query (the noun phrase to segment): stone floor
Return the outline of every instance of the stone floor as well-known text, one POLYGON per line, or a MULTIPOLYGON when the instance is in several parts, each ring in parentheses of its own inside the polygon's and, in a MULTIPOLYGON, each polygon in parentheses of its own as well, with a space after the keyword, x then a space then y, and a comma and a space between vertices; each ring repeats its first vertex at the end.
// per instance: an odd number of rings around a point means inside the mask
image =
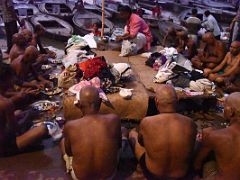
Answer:
MULTIPOLYGON (((64 162, 62 160, 61 154, 57 144, 52 142, 50 139, 45 139, 41 144, 43 147, 33 152, 23 153, 12 157, 0 158, 0 180, 16 180, 64 180, 70 179, 68 175, 65 172, 64 162)), ((135 160, 129 145, 128 146, 128 142, 126 147, 121 154, 119 169, 116 179, 125 179, 129 177, 134 171, 136 167, 136 160, 135 160)), ((204 127, 211 126, 216 126, 220 127, 224 126, 225 121, 219 116, 214 113, 207 113, 201 112, 199 113, 186 113, 186 115, 191 116, 199 127, 199 130, 204 127)), ((59 48, 63 48, 65 44, 54 41, 44 40, 47 45, 50 41, 52 46, 59 48)), ((6 47, 6 43, 4 39, 0 39, 0 47, 1 49, 6 47)), ((131 127, 136 126, 134 124, 128 123, 124 126, 131 127)))

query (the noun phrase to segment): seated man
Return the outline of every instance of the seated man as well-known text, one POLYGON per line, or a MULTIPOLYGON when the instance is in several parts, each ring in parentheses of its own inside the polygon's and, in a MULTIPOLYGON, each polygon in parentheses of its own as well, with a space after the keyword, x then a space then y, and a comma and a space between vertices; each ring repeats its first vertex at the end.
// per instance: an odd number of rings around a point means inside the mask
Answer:
POLYGON ((175 34, 177 35, 177 48, 176 46, 178 53, 184 54, 183 55, 189 59, 190 59, 196 55, 196 46, 197 46, 195 42, 195 41, 190 38, 188 38, 188 35, 186 31, 179 31, 175 34))
POLYGON ((24 55, 21 55, 17 58, 11 63, 11 66, 15 72, 18 78, 19 79, 25 82, 29 82, 36 86, 38 88, 42 88, 46 85, 50 85, 51 83, 51 82, 45 79, 37 73, 33 67, 33 63, 35 62, 39 55, 37 49, 33 46, 28 46, 30 47, 26 48, 24 55), (36 80, 38 81, 40 82, 36 82, 36 80))
POLYGON ((47 48, 44 48, 41 41, 41 37, 44 35, 45 31, 44 27, 42 26, 43 25, 37 24, 34 29, 34 34, 33 32, 31 43, 30 41, 29 45, 32 45, 36 47, 36 48, 39 47, 40 54, 48 54, 51 58, 55 58, 56 57, 56 53, 51 51, 47 48))
POLYGON ((213 34, 214 33, 208 32, 207 33, 203 35, 202 40, 205 43, 203 49, 199 49, 198 52, 197 56, 193 57, 192 59, 192 63, 195 68, 203 70, 204 68, 208 68, 212 69, 216 67, 219 63, 221 63, 225 55, 225 47, 224 43, 216 39, 215 38, 213 34))
POLYGON ((33 39, 33 34, 30 30, 26 29, 25 29, 20 32, 25 38, 27 42, 28 47, 30 44, 31 46, 32 37, 33 39))
POLYGON ((14 59, 15 59, 20 55, 24 54, 25 48, 26 50, 27 42, 24 36, 22 35, 24 34, 18 33, 17 33, 13 35, 13 43, 14 43, 11 49, 9 55, 9 59, 11 63, 14 59))
POLYGON ((223 83, 225 78, 230 77, 234 71, 238 70, 239 69, 240 61, 240 42, 238 41, 234 41, 233 43, 232 41, 230 48, 230 52, 227 53, 223 61, 217 66, 213 69, 204 69, 204 75, 210 79, 208 80, 214 81, 218 83, 223 83))
POLYGON ((171 27, 172 28, 169 28, 166 34, 163 39, 162 44, 164 47, 176 47, 177 45, 177 40, 178 42, 177 37, 177 32, 178 32, 175 28, 171 27))
POLYGON ((34 143, 38 141, 49 133, 55 137, 54 135, 58 134, 58 139, 60 136, 61 132, 59 132, 59 126, 55 123, 52 122, 44 123, 38 126, 31 129, 23 134, 19 136, 17 136, 18 133, 17 128, 18 130, 17 120, 15 116, 14 115, 14 105, 11 100, 8 99, 0 95, 0 157, 12 155, 20 152, 34 143))
POLYGON ((202 145, 198 154, 197 155, 194 167, 195 167, 195 170, 200 171, 202 167, 204 161, 211 151, 214 153, 216 161, 214 169, 214 163, 211 161, 205 165, 204 169, 206 173, 202 173, 205 179, 217 179, 232 180, 236 180, 240 179, 240 173, 239 169, 240 165, 240 130, 239 132, 240 126, 240 113, 239 109, 240 105, 240 93, 238 92, 230 95, 226 98, 224 106, 224 117, 230 121, 230 126, 223 129, 212 130, 208 129, 207 131, 203 131, 202 145))
POLYGON ((137 49, 138 51, 143 50, 147 51, 150 50, 151 47, 152 37, 150 29, 146 22, 140 17, 136 14, 134 14, 129 6, 122 6, 119 8, 120 18, 127 21, 127 26, 126 24, 125 29, 126 33, 122 36, 118 36, 117 39, 117 41, 126 40, 130 40, 136 44, 137 45, 137 49))
MULTIPOLYGON (((29 85, 28 87, 29 83, 26 83, 27 84, 25 88, 24 85, 25 87, 25 82, 19 81, 18 80, 14 73, 9 64, 6 64, 2 62, 0 62, 0 85, 1 83, 0 90, 0 94, 5 97, 11 100, 14 104, 16 108, 20 108, 21 109, 31 101, 37 97, 39 93, 39 91, 38 89, 34 89, 30 86, 29 85)), ((1 61, 1 57, 0 59, 1 61)))
POLYGON ((159 115, 144 118, 140 124, 139 131, 138 133, 135 129, 130 132, 129 136, 130 142, 134 150, 136 158, 138 160, 143 172, 147 179, 182 179, 186 180, 189 178, 188 175, 191 159, 195 142, 196 132, 196 127, 193 121, 189 118, 180 114, 176 113, 176 109, 177 97, 175 90, 171 86, 167 85, 159 85, 156 91, 156 95, 155 99, 156 105, 160 113, 159 115))
POLYGON ((105 179, 112 178, 115 174, 117 169, 118 161, 118 153, 121 146, 121 126, 119 117, 113 114, 100 114, 99 111, 101 103, 99 96, 98 90, 94 87, 90 86, 83 87, 80 92, 80 100, 77 105, 81 110, 84 116, 80 119, 74 120, 66 123, 64 130, 64 136, 63 143, 65 144, 65 148, 62 147, 62 151, 64 155, 64 160, 66 161, 67 169, 70 170, 73 179, 105 179))

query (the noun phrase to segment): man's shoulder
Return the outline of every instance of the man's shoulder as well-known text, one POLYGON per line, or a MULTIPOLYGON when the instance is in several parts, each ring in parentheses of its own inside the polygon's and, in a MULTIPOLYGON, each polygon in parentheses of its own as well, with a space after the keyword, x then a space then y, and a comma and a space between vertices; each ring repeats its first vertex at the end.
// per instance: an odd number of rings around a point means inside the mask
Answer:
POLYGON ((131 18, 131 22, 136 23, 143 21, 144 21, 140 16, 134 13, 132 13, 131 18))
POLYGON ((240 60, 240 52, 236 57, 237 60, 240 60))
POLYGON ((229 136, 230 132, 228 128, 218 129, 212 128, 207 129, 203 130, 203 136, 205 140, 205 141, 209 141, 214 143, 215 141, 219 139, 223 140, 224 138, 229 136))
POLYGON ((220 41, 222 40, 217 40, 217 46, 221 48, 225 48, 226 47, 224 42, 220 41))
POLYGON ((169 119, 175 120, 177 121, 181 119, 183 121, 184 121, 188 122, 193 123, 192 119, 188 117, 181 114, 175 113, 163 113, 161 114, 157 114, 159 115, 145 117, 141 122, 141 124, 145 124, 154 122, 169 121, 169 119))
POLYGON ((71 128, 76 126, 74 125, 81 123, 81 119, 82 119, 81 117, 80 119, 70 120, 65 123, 64 128, 65 129, 71 128))

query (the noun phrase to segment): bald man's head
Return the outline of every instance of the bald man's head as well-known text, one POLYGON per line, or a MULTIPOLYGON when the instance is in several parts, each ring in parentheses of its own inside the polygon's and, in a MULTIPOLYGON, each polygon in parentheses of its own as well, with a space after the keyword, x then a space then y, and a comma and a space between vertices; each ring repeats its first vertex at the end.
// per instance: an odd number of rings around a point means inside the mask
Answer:
POLYGON ((30 47, 27 47, 24 53, 24 62, 31 62, 35 61, 38 57, 39 53, 36 47, 32 46, 28 46, 30 47))
POLYGON ((24 47, 28 44, 27 43, 26 39, 24 35, 20 33, 15 33, 17 34, 14 34, 12 39, 14 44, 18 45, 16 46, 24 47))
POLYGON ((224 114, 227 119, 232 120, 232 118, 236 117, 240 117, 240 92, 236 92, 231 94, 226 98, 224 106, 224 114))
POLYGON ((213 44, 215 41, 216 40, 213 33, 212 32, 209 32, 205 33, 202 37, 202 41, 208 44, 213 44))
POLYGON ((233 41, 231 44, 230 49, 230 53, 235 56, 239 54, 240 52, 240 41, 233 41))
POLYGON ((101 98, 100 100, 98 89, 92 86, 85 86, 87 87, 83 87, 80 92, 80 107, 84 114, 91 113, 95 112, 96 113, 99 111, 101 103, 101 98))
POLYGON ((30 42, 32 39, 32 32, 30 30, 26 29, 23 29, 25 30, 21 30, 23 31, 21 32, 26 39, 27 42, 30 42))
POLYGON ((155 102, 156 100, 157 107, 159 111, 164 113, 165 110, 163 109, 169 109, 169 108, 175 111, 175 108, 177 100, 177 96, 175 90, 172 86, 168 85, 159 84, 156 90, 155 102))

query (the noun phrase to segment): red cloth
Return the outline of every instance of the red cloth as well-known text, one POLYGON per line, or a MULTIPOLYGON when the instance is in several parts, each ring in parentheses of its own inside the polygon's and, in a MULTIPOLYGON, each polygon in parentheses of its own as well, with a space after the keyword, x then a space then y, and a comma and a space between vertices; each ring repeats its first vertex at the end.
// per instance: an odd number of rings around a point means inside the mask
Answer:
POLYGON ((150 29, 146 22, 140 17, 136 14, 132 13, 132 15, 131 15, 129 20, 127 24, 127 31, 131 34, 129 35, 135 36, 139 33, 143 33, 146 36, 147 44, 145 48, 145 50, 149 50, 151 48, 152 36, 150 29))
POLYGON ((92 59, 90 59, 88 60, 79 64, 80 69, 84 72, 84 76, 82 76, 86 79, 90 79, 95 77, 99 77, 98 76, 102 69, 107 67, 107 64, 104 58, 105 57, 96 57, 92 59))

